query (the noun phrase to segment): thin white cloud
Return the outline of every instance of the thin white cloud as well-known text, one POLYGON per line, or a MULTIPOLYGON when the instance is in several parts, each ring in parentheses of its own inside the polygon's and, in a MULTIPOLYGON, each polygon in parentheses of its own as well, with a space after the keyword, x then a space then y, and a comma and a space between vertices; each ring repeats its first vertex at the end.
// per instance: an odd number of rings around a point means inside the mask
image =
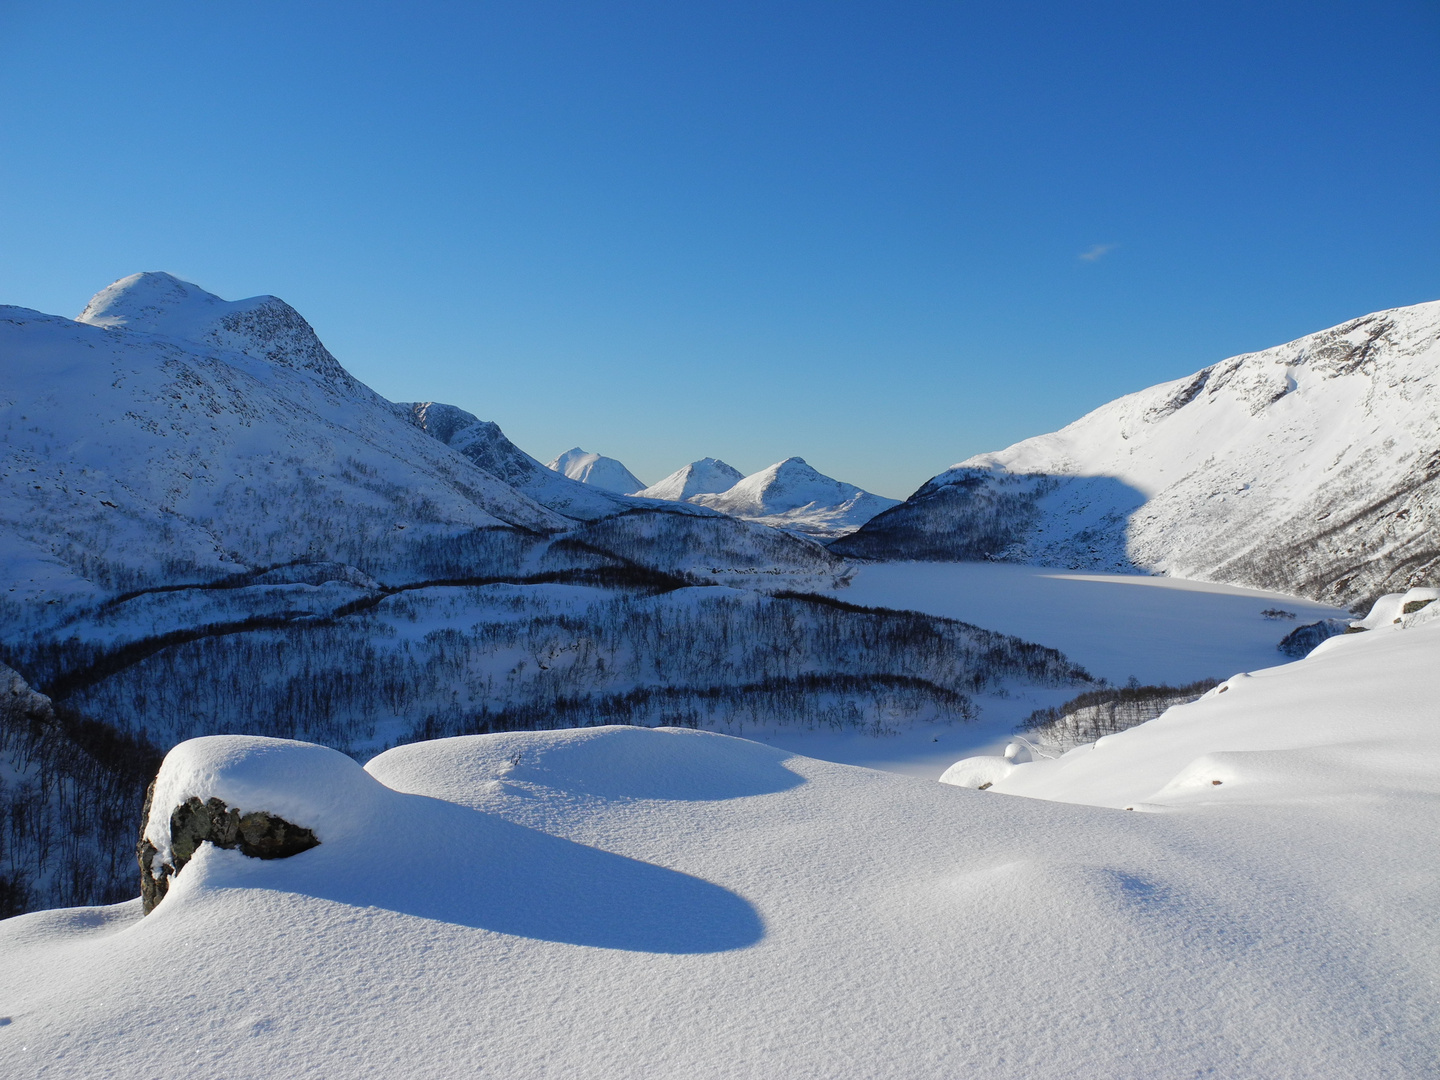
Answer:
POLYGON ((1082 261, 1093 262, 1097 261, 1109 252, 1117 248, 1120 245, 1111 243, 1101 243, 1094 245, 1088 250, 1080 254, 1078 257, 1082 261))

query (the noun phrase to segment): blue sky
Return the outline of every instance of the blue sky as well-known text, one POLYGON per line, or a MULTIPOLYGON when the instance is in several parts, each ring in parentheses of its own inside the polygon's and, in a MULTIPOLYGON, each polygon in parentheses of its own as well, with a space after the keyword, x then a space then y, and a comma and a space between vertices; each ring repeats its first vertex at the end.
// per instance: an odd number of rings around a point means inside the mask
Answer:
POLYGON ((830 474, 899 498, 957 459, 1055 428, 1117 395, 1380 308, 1440 299, 1440 5, 1406 0, 1359 3, 550 3, 0 3, 0 301, 74 315, 94 290, 134 270, 166 269, 229 298, 273 292, 297 306, 351 371, 394 400, 447 400, 498 422, 519 445, 545 460, 575 444, 620 458, 647 483, 699 456, 720 456, 747 472, 794 453, 830 474))

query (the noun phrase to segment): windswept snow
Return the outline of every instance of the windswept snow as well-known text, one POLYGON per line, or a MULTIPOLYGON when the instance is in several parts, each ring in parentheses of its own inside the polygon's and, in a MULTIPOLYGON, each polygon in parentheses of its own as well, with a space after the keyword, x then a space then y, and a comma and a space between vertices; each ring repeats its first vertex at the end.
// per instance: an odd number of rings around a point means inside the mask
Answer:
POLYGON ((896 505, 897 501, 878 496, 821 474, 799 457, 791 457, 744 478, 720 493, 693 495, 689 501, 747 520, 823 538, 840 536, 852 531, 883 510, 896 505))
MULTIPOLYGON (((1195 703, 1173 707, 1157 719, 1074 749, 1057 758, 1016 765, 994 780, 995 792, 1138 810, 1206 808, 1228 813, 1241 806, 1317 807, 1343 820, 1346 827, 1382 818, 1407 804, 1426 821, 1440 819, 1440 728, 1434 721, 1436 674, 1440 669, 1440 620, 1418 609, 1396 623, 1385 622, 1375 631, 1329 638, 1302 661, 1233 675, 1195 703)), ((989 759, 957 763, 948 780, 963 783, 989 759)), ((1402 594, 1384 598, 1376 608, 1401 609, 1402 594)))
POLYGON ((1277 347, 1225 360, 1190 376, 1121 397, 1058 431, 965 460, 927 483, 903 505, 877 518, 836 548, 843 554, 885 558, 988 558, 1102 570, 1142 569, 1274 589, 1347 604, 1428 580, 1440 557, 1440 301, 1376 313, 1277 347))
POLYGON ((742 473, 717 458, 704 458, 687 465, 655 484, 636 493, 643 497, 676 501, 688 500, 695 495, 718 493, 728 490, 744 478, 742 473))
POLYGON ((213 740, 173 751, 166 787, 313 813, 323 842, 290 859, 261 861, 203 844, 150 917, 137 906, 33 913, 0 924, 0 1072, 61 1077, 163 1071, 242 1078, 279 1075, 912 1078, 980 1073, 1001 1078, 1216 1076, 1272 1079, 1429 1076, 1440 1053, 1436 887, 1440 882, 1440 746, 1430 712, 1438 624, 1353 637, 1337 652, 1256 677, 1101 745, 1091 770, 1044 762, 1016 767, 1007 783, 1054 768, 1048 795, 1066 783, 1102 807, 1011 797, 825 763, 700 731, 613 729, 472 736, 397 748, 360 769, 320 767, 308 792, 312 749, 270 741, 213 740), (1126 813, 1132 792, 1162 813, 1126 813), (331 812, 348 815, 348 832, 324 828, 331 812), (331 789, 351 793, 352 808, 332 809, 331 789))
POLYGON ((632 494, 644 489, 646 485, 636 477, 619 461, 575 447, 563 453, 549 463, 548 468, 576 481, 619 494, 632 494))

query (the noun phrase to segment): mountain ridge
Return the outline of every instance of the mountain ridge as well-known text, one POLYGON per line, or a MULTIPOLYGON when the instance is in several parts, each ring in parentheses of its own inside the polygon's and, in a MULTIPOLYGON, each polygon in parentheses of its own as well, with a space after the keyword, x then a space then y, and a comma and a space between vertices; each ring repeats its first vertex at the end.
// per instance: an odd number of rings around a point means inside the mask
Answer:
POLYGON ((928 481, 914 495, 832 546, 838 554, 866 558, 986 558, 1078 568, 1156 572, 1277 589, 1331 602, 1357 603, 1430 580, 1440 564, 1440 438, 1440 301, 1372 313, 1269 349, 1230 357, 1190 375, 1115 399, 1060 430, 966 459, 928 481))

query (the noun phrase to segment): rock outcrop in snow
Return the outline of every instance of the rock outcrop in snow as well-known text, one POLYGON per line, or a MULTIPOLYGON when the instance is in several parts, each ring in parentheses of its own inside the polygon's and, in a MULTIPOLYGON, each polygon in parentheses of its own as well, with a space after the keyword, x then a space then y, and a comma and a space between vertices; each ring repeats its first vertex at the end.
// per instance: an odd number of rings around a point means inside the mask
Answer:
POLYGON ((640 497, 676 501, 686 501, 696 495, 720 493, 728 490, 744 478, 743 473, 717 458, 703 458, 685 466, 650 487, 636 493, 640 497))
POLYGON ((1081 568, 1148 571, 1269 588, 1347 604, 1435 578, 1440 558, 1440 301, 1376 313, 1277 347, 1228 359, 1187 377, 1115 400, 1057 432, 962 461, 834 547, 841 554, 884 559, 997 559, 1081 568))
POLYGON ((626 495, 641 491, 647 486, 636 477, 620 461, 575 447, 563 453, 549 463, 548 468, 576 481, 619 494, 626 495))
POLYGON ((872 494, 819 473, 799 457, 790 457, 747 477, 720 493, 694 495, 689 501, 739 518, 821 538, 841 536, 857 528, 881 511, 897 505, 897 501, 872 494))

